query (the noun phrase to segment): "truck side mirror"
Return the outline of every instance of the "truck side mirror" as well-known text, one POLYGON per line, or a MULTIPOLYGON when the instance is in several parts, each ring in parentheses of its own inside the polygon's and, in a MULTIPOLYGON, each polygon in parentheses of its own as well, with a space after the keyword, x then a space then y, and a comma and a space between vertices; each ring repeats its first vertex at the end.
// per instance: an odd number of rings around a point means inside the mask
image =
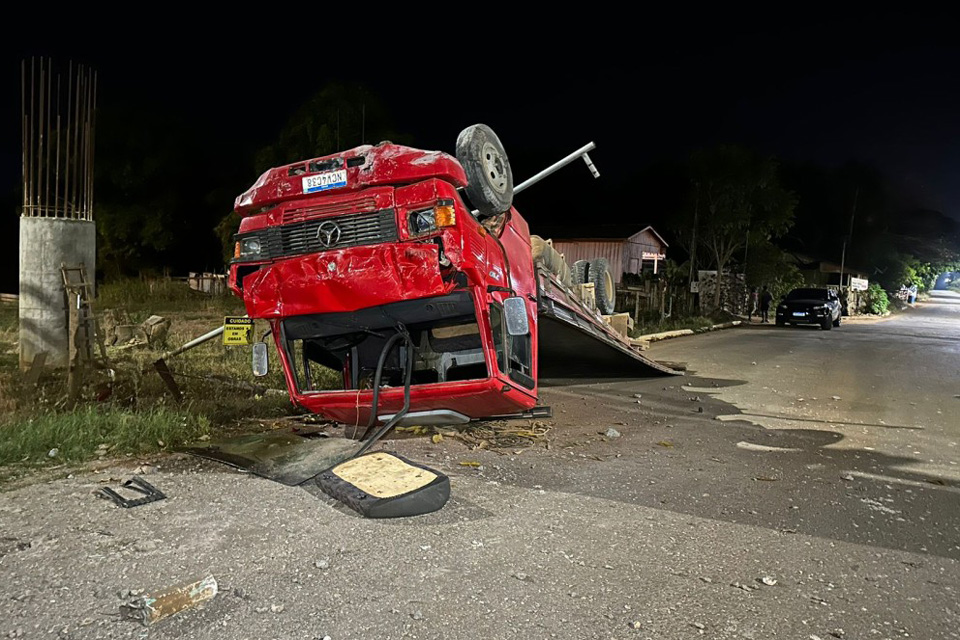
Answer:
POLYGON ((503 304, 508 334, 512 336, 521 336, 529 334, 530 330, 525 301, 522 297, 510 297, 505 300, 503 304))
POLYGON ((253 375, 257 377, 263 377, 267 375, 269 370, 269 364, 267 343, 263 342, 255 342, 252 346, 252 365, 253 375))

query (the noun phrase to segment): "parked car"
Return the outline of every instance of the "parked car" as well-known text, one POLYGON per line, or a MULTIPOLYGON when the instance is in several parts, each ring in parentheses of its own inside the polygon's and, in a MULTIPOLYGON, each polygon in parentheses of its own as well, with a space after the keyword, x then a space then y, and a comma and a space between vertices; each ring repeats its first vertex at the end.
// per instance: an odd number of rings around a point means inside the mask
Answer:
POLYGON ((829 289, 813 288, 797 288, 787 294, 777 307, 776 314, 776 326, 782 326, 789 324, 818 324, 824 331, 841 325, 841 305, 837 292, 829 289))

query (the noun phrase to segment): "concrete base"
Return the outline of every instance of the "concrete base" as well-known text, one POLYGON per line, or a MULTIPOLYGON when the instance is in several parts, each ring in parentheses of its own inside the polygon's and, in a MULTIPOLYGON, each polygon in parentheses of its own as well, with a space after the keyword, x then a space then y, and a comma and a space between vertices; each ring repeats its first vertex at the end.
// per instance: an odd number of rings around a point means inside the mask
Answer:
POLYGON ((61 263, 71 266, 85 265, 88 270, 88 278, 93 278, 96 261, 95 222, 64 219, 21 217, 20 222, 20 235, 19 348, 21 369, 28 367, 39 353, 46 352, 46 366, 61 367, 68 365, 68 344, 66 299, 61 272, 61 263))

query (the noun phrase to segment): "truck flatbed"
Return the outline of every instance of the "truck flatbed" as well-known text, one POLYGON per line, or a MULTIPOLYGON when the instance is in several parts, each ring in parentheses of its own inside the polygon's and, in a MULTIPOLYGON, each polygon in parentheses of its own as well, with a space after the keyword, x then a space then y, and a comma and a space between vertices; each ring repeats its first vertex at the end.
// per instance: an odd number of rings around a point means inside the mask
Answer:
POLYGON ((556 276, 541 266, 537 270, 538 286, 539 378, 599 377, 643 377, 657 375, 683 375, 682 373, 644 356, 640 350, 604 322, 601 315, 578 298, 575 293, 559 281, 556 276))

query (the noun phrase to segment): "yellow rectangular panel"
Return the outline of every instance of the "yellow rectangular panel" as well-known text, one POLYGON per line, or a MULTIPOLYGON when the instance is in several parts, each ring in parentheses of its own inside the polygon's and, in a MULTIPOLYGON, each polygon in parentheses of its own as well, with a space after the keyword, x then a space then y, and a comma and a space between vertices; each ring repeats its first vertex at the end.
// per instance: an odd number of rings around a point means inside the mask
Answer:
POLYGON ((389 498, 405 494, 428 485, 436 479, 437 475, 425 469, 411 465, 396 457, 386 453, 374 453, 358 457, 338 465, 331 470, 336 476, 372 496, 378 498, 389 498))

